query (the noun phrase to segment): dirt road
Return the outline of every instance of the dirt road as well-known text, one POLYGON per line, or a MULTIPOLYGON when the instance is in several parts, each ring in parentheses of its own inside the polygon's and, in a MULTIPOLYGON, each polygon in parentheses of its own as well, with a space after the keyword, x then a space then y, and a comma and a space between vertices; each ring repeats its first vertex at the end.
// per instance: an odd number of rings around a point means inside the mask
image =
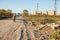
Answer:
MULTIPOLYGON (((49 34, 40 30, 34 30, 37 28, 35 27, 31 24, 32 23, 26 20, 21 17, 22 18, 15 18, 17 19, 16 22, 12 22, 14 21, 11 19, 6 20, 8 19, 5 20, 0 20, 0 40, 49 40, 49 34)), ((47 27, 47 29, 51 29, 49 28, 47 27)), ((46 29, 46 28, 45 27, 45 29, 46 29)))
POLYGON ((16 22, 14 22, 11 20, 0 20, 0 40, 35 40, 34 34, 32 29, 31 26, 32 25, 28 25, 30 24, 25 20, 16 20, 16 22))

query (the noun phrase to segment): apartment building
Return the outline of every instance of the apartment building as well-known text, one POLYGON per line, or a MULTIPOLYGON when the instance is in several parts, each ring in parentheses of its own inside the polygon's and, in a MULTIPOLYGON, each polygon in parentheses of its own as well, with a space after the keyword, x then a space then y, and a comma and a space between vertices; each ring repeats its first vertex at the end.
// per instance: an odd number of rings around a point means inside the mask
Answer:
MULTIPOLYGON (((39 13, 43 15, 44 14, 54 16, 52 15, 56 15, 54 10, 49 10, 51 11, 46 11, 38 12, 39 13)), ((32 15, 37 15, 37 12, 38 11, 34 11, 33 10, 32 15)))

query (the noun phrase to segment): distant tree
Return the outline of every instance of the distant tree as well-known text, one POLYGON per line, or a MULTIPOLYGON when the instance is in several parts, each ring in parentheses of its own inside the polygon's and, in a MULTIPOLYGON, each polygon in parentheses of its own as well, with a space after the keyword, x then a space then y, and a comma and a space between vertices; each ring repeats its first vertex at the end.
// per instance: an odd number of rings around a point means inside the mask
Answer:
POLYGON ((19 13, 18 12, 18 16, 21 16, 23 14, 19 13))
POLYGON ((13 14, 11 10, 9 9, 10 10, 0 9, 0 19, 3 18, 9 18, 13 16, 13 14))
POLYGON ((22 16, 24 16, 22 17, 28 16, 28 10, 23 10, 22 16))
POLYGON ((12 10, 8 9, 7 12, 8 15, 6 16, 12 17, 13 15, 12 10))

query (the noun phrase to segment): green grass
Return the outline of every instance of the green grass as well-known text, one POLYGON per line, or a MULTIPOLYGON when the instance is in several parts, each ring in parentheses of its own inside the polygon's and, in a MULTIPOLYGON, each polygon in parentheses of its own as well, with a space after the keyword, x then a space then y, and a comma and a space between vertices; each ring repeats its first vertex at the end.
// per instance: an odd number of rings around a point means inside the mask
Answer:
POLYGON ((49 22, 55 22, 60 21, 60 18, 59 17, 49 16, 45 16, 47 17, 43 16, 39 17, 41 16, 31 15, 29 17, 28 15, 28 20, 29 20, 36 23, 37 21, 37 23, 46 22, 46 23, 49 22))

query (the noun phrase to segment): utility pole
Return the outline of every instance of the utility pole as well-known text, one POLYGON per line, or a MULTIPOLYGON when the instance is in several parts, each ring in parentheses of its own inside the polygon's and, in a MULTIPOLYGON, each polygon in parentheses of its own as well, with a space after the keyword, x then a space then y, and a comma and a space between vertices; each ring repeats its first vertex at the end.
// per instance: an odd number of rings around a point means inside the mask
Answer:
POLYGON ((36 9, 36 13, 38 13, 39 3, 37 1, 36 9))
POLYGON ((55 4, 54 2, 54 15, 56 15, 57 11, 57 0, 54 0, 55 4))
POLYGON ((38 10, 39 2, 38 4, 37 2, 37 12, 38 10))

